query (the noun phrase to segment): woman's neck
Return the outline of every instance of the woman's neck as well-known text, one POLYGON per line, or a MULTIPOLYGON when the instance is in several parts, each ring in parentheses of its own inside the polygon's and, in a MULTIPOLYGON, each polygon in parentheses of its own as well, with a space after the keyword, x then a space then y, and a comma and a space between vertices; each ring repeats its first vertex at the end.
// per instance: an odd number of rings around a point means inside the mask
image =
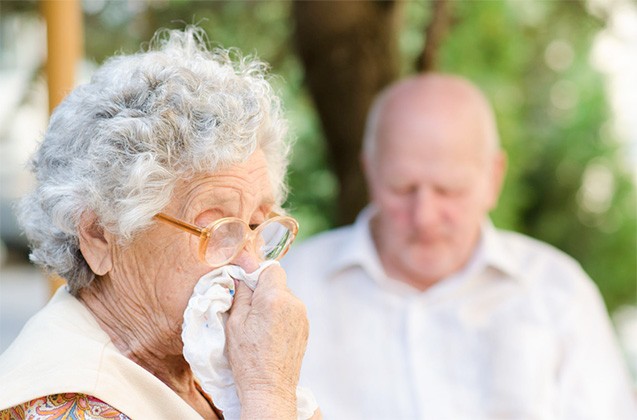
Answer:
POLYGON ((198 388, 191 370, 182 353, 183 345, 180 338, 181 325, 172 325, 159 308, 154 308, 147 300, 136 294, 129 291, 125 293, 113 286, 116 282, 109 281, 108 277, 95 279, 91 285, 80 292, 78 297, 93 315, 102 329, 106 332, 119 352, 154 375, 179 395, 205 418, 213 419, 217 418, 211 405, 198 388))

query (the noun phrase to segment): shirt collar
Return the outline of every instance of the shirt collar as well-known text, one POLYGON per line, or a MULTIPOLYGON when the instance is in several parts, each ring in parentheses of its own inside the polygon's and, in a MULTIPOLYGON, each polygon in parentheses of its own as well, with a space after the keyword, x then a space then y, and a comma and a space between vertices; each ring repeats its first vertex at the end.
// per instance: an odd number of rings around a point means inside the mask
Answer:
POLYGON ((368 205, 359 214, 354 224, 350 227, 353 231, 349 241, 343 245, 342 250, 332 262, 330 269, 331 274, 343 270, 352 266, 360 266, 369 274, 376 279, 385 277, 385 273, 376 250, 372 236, 370 224, 377 211, 373 205, 368 205))
POLYGON ((513 278, 518 277, 519 273, 519 269, 511 255, 511 250, 506 248, 501 236, 489 218, 487 218, 483 224, 481 230, 480 246, 482 250, 485 266, 494 268, 513 278))
MULTIPOLYGON (((371 203, 361 211, 351 229, 353 229, 351 240, 344 244, 342 250, 332 262, 329 272, 334 273, 353 266, 360 266, 373 278, 378 281, 383 281, 387 276, 383 268, 372 237, 370 222, 377 213, 377 209, 371 203)), ((520 273, 517 266, 502 242, 502 238, 498 234, 497 230, 489 218, 482 223, 480 240, 473 255, 464 270, 470 265, 475 265, 477 269, 495 268, 510 277, 515 278, 520 273)))

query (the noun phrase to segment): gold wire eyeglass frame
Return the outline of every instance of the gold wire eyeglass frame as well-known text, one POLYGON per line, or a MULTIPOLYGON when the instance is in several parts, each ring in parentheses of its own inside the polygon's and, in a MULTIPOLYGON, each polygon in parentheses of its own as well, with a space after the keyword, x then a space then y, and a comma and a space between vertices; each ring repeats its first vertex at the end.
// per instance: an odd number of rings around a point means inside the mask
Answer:
POLYGON ((289 216, 283 216, 276 213, 271 213, 268 218, 254 229, 240 218, 234 217, 223 217, 202 228, 163 213, 158 213, 153 217, 158 220, 196 236, 200 237, 198 255, 200 260, 206 264, 213 267, 220 267, 232 261, 241 251, 248 244, 254 247, 254 240, 261 231, 272 222, 280 222, 285 226, 291 226, 290 232, 292 236, 286 247, 274 260, 278 260, 286 254, 290 246, 296 237, 299 227, 298 222, 293 218, 289 216), (227 222, 238 222, 244 225, 248 228, 241 242, 237 244, 235 252, 222 263, 213 265, 208 262, 206 258, 206 252, 211 235, 218 227, 227 222))

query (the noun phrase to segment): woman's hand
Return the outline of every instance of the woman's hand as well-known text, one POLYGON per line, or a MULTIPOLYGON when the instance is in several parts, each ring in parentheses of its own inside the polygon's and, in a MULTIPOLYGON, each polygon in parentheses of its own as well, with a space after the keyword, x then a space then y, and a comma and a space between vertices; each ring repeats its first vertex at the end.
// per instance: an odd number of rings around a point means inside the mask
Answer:
POLYGON ((293 295, 287 287, 285 273, 280 266, 274 265, 264 270, 253 293, 243 282, 237 282, 235 298, 226 324, 228 359, 234 374, 238 395, 242 405, 242 418, 259 418, 296 419, 296 388, 298 383, 301 365, 307 342, 309 328, 305 307, 300 300, 293 295))

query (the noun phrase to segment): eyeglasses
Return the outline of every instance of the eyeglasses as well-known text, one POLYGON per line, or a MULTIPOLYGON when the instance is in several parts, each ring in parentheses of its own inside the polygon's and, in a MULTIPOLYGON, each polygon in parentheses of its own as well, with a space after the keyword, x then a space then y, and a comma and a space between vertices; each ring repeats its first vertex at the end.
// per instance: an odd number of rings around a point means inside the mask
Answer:
POLYGON ((287 252, 298 231, 298 222, 293 218, 272 213, 270 218, 255 227, 236 217, 225 217, 217 220, 203 228, 185 222, 162 213, 158 213, 154 216, 158 220, 166 223, 199 237, 199 257, 202 262, 214 267, 219 267, 229 263, 248 245, 261 261, 270 260, 278 260, 287 252))

